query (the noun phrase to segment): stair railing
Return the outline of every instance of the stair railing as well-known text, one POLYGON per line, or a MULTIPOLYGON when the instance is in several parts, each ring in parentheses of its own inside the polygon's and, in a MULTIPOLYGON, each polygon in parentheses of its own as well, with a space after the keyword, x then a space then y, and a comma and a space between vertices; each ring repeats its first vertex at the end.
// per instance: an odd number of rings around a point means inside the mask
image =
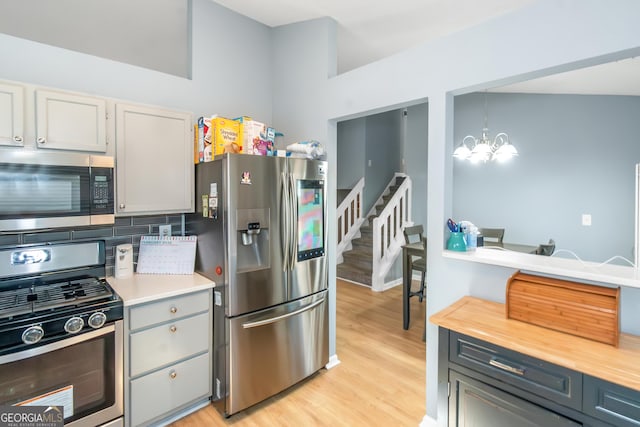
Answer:
POLYGON ((360 227, 364 221, 363 208, 363 192, 365 184, 364 176, 354 187, 338 207, 337 214, 338 233, 337 256, 337 262, 340 263, 343 261, 342 255, 345 250, 351 249, 351 240, 358 235, 360 227))
POLYGON ((401 247, 404 243, 403 228, 412 224, 411 215, 412 185, 410 178, 406 175, 397 172, 387 188, 395 183, 397 177, 404 176, 405 178, 383 210, 372 222, 373 242, 373 252, 372 291, 384 291, 384 279, 391 268, 396 258, 401 251, 401 247))

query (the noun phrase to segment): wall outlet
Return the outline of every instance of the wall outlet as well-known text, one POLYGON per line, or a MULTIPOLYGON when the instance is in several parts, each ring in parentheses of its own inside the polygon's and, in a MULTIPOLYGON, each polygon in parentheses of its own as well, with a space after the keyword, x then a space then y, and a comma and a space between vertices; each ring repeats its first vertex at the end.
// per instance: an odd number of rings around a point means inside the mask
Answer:
POLYGON ((589 214, 582 214, 582 225, 585 226, 591 226, 591 215, 589 214))
POLYGON ((171 225, 160 225, 159 228, 159 236, 162 237, 170 237, 171 235, 171 225))

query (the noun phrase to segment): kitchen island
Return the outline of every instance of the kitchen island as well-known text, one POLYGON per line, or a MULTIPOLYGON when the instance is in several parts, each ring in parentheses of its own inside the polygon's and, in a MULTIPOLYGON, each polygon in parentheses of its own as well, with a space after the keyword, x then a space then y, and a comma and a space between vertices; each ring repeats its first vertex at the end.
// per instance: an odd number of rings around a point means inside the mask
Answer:
MULTIPOLYGON (((448 408, 449 425, 464 425, 464 417, 481 417, 480 412, 490 407, 499 411, 490 413, 490 417, 504 417, 509 422, 531 422, 535 425, 639 425, 640 417, 640 368, 637 362, 640 357, 640 337, 622 333, 617 347, 506 318, 505 305, 472 297, 465 297, 449 307, 431 316, 430 321, 440 327, 439 354, 439 386, 452 387, 448 402, 440 402, 439 408, 448 408)), ((446 392, 439 393, 440 399, 447 399, 446 392)))

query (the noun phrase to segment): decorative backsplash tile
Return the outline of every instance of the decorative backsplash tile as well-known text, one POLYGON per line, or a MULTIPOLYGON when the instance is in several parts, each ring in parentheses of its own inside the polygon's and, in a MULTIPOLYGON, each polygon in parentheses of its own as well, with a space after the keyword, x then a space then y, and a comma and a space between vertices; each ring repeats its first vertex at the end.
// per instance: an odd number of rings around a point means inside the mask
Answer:
POLYGON ((52 230, 32 231, 21 233, 12 233, 0 234, 0 248, 10 247, 23 244, 46 243, 58 243, 67 241, 88 240, 104 240, 106 256, 106 276, 112 276, 114 271, 115 257, 115 247, 121 244, 132 243, 134 251, 134 263, 137 261, 141 237, 147 235, 158 235, 160 225, 171 224, 172 235, 180 235, 182 227, 182 215, 161 215, 130 217, 117 217, 114 224, 109 226, 101 225, 102 226, 68 228, 52 230))

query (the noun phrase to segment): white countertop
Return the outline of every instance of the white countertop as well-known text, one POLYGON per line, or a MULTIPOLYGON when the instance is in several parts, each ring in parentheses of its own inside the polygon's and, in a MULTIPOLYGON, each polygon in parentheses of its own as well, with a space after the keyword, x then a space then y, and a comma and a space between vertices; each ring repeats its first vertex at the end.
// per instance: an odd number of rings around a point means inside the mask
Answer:
POLYGON ((208 289, 215 287, 215 282, 200 275, 196 273, 190 275, 170 275, 148 274, 136 274, 126 279, 111 277, 106 279, 122 299, 125 306, 131 306, 148 302, 160 299, 208 289))
POLYGON ((515 268, 525 271, 555 275, 624 286, 640 288, 640 270, 632 267, 575 260, 562 258, 528 254, 489 247, 481 247, 474 251, 460 252, 444 250, 442 255, 447 258, 515 268))

